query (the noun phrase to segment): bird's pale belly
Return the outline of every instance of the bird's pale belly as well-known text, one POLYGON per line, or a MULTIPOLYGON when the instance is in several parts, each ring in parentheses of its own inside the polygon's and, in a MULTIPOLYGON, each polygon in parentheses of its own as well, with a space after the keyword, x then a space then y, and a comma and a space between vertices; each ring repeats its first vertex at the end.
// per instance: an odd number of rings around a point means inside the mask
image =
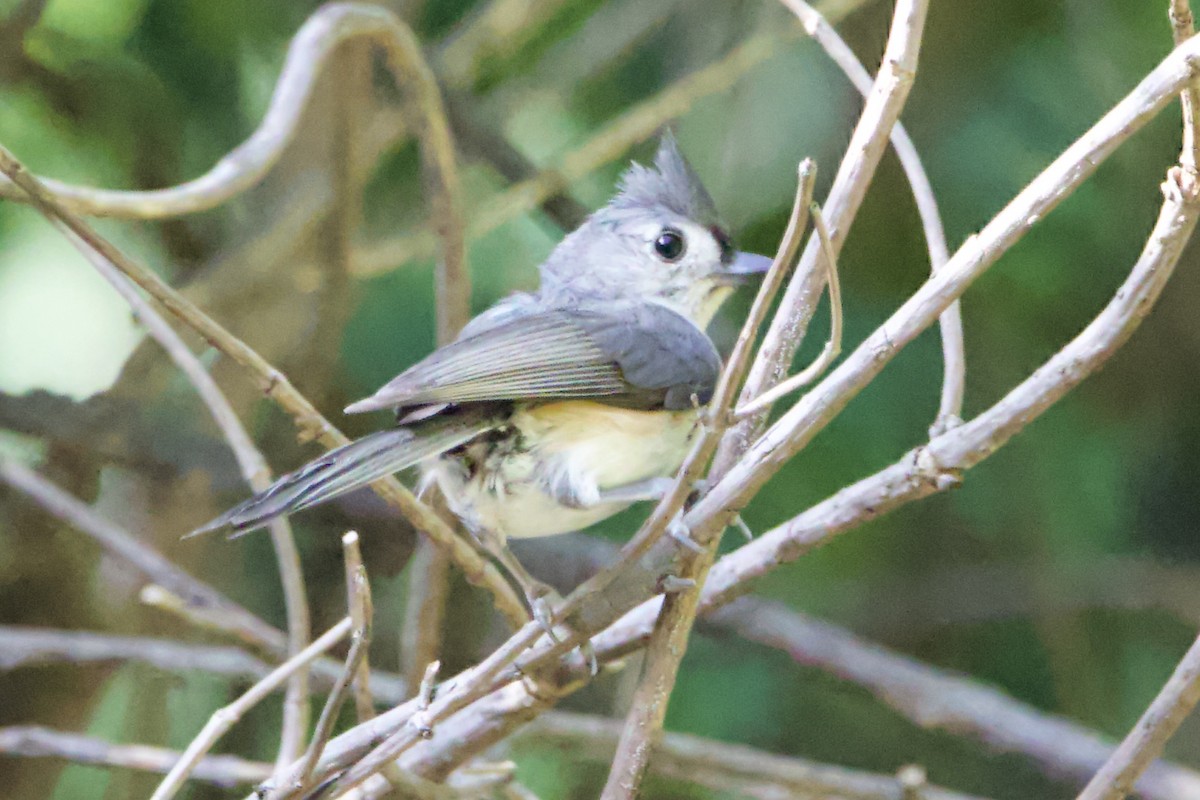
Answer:
POLYGON ((630 502, 604 502, 602 492, 653 478, 673 475, 685 458, 696 423, 696 411, 634 411, 588 401, 563 401, 516 410, 507 427, 451 453, 440 457, 426 467, 427 476, 437 482, 452 509, 470 528, 507 537, 537 537, 583 529, 626 508, 630 502))

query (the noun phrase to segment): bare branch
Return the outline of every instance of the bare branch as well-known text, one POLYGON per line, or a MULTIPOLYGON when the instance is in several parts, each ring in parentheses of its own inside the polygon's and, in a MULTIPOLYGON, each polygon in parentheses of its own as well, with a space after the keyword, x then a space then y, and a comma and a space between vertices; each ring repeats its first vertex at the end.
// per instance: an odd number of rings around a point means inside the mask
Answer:
MULTIPOLYGON (((993 751, 1020 753, 1036 761, 1049 775, 1083 784, 1113 751, 1113 746, 1098 734, 1072 721, 1040 711, 976 680, 921 662, 861 638, 843 628, 807 616, 782 605, 752 597, 744 597, 708 613, 704 622, 753 642, 784 651, 797 662, 866 688, 873 696, 921 728, 945 731, 977 740, 993 751)), ((1200 796, 1200 773, 1170 763, 1153 764, 1137 787, 1143 797, 1163 799, 1200 796)))
MULTIPOLYGON (((745 746, 690 735, 667 732, 654 747, 650 761, 650 770, 653 774, 695 784, 711 791, 740 797, 843 798, 847 800, 889 800, 903 796, 903 786, 896 777, 869 773, 816 763, 795 757, 771 754, 745 746)), ((619 720, 559 711, 544 714, 515 734, 510 740, 513 746, 539 742, 547 743, 573 760, 610 761, 621 731, 619 720)), ((923 800, 966 800, 968 796, 936 787, 926 786, 921 789, 923 800)))
MULTIPOLYGON (((1180 165, 1195 176, 1200 166, 1200 140, 1197 136, 1197 130, 1200 126, 1200 91, 1193 82, 1181 92, 1181 99, 1183 119, 1183 142, 1180 157, 1180 165)), ((1195 34, 1194 21, 1189 0, 1169 0, 1169 13, 1175 46, 1180 46, 1195 34)))
MULTIPOLYGON (((59 758, 78 763, 124 768, 150 772, 167 773, 180 757, 180 752, 146 745, 115 744, 87 736, 34 726, 0 727, 0 753, 12 756, 59 758)), ((228 788, 261 782, 271 774, 271 764, 249 761, 230 755, 205 756, 197 762, 190 778, 228 788)))
POLYGON ((298 654, 282 664, 231 704, 217 711, 184 752, 154 792, 151 800, 167 800, 173 796, 187 779, 201 759, 224 733, 230 729, 247 711, 283 684, 291 674, 336 644, 349 633, 352 627, 352 620, 347 616, 298 654))
MULTIPOLYGON (((302 794, 312 787, 312 772, 331 734, 338 715, 356 677, 362 678, 371 637, 371 603, 369 586, 359 550, 357 533, 350 531, 342 537, 352 627, 351 634, 351 646, 346 657, 344 668, 328 697, 320 715, 311 741, 301 761, 301 772, 291 791, 284 793, 285 797, 297 793, 302 794)), ((359 704, 360 721, 367 721, 375 716, 368 700, 366 708, 359 704)))
MULTIPOLYGON (((287 378, 247 345, 213 320, 150 270, 125 255, 57 201, 6 149, 0 146, 0 171, 7 175, 31 197, 38 209, 50 219, 63 223, 75 234, 117 267, 175 316, 198 332, 204 339, 253 373, 263 386, 263 391, 291 415, 305 437, 316 438, 329 449, 346 444, 350 441, 320 414, 310 402, 294 388, 287 378)), ((516 627, 526 619, 524 608, 515 593, 493 565, 484 560, 478 552, 396 479, 389 477, 370 484, 378 494, 398 509, 418 528, 448 550, 469 580, 490 590, 498 608, 516 627)))
MULTIPOLYGON (((202 671, 242 680, 257 680, 267 675, 273 667, 238 647, 194 644, 159 638, 122 636, 100 633, 19 626, 0 626, 0 671, 51 664, 68 663, 78 664, 134 661, 172 672, 202 671)), ((382 703, 401 704, 409 694, 404 681, 393 673, 373 671, 371 677, 374 692, 382 703)), ((311 663, 312 677, 317 691, 328 691, 341 673, 343 665, 328 658, 320 658, 311 663)))
POLYGON ((286 640, 282 633, 206 584, 183 571, 153 548, 99 515, 86 505, 16 460, 0 456, 0 481, 23 493, 49 513, 95 540, 104 550, 125 562, 149 579, 167 588, 185 602, 191 613, 204 620, 213 628, 225 631, 240 640, 278 654, 286 653, 286 640))

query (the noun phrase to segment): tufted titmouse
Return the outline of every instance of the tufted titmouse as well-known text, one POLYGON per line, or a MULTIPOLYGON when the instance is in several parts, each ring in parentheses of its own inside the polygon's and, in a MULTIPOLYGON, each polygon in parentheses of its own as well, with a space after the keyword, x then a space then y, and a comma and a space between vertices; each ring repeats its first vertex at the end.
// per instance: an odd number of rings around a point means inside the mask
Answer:
POLYGON ((536 584, 504 547, 507 537, 534 537, 580 530, 634 503, 659 497, 687 454, 701 407, 714 390, 722 362, 704 329, 738 281, 771 266, 767 257, 735 251, 718 221, 714 203, 668 133, 661 143, 652 169, 635 164, 623 175, 618 194, 557 246, 542 266, 538 292, 511 296, 473 319, 456 339, 400 374, 370 397, 348 406, 347 414, 394 408, 397 424, 321 456, 193 533, 228 527, 240 533, 258 528, 277 516, 319 504, 401 469, 418 466, 422 487, 437 484, 450 507, 486 549, 509 569, 529 596, 537 596, 536 584))

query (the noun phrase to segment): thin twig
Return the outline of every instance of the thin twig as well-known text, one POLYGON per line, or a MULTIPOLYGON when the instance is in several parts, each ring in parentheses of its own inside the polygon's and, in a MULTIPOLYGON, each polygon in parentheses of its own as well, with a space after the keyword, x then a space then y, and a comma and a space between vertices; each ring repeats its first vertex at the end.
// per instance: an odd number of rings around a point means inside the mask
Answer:
MULTIPOLYGON (((313 736, 301 762, 300 777, 283 797, 302 794, 312 787, 312 773, 331 735, 339 713, 356 677, 362 680, 364 666, 369 670, 366 659, 371 639, 371 605, 370 590, 358 545, 358 535, 353 530, 342 537, 351 623, 351 643, 343 671, 329 695, 319 717, 313 736)), ((374 715, 368 699, 366 710, 359 704, 360 721, 371 719, 374 715)))
POLYGON ((173 796, 188 778, 195 766, 223 734, 227 731, 251 708, 283 684, 291 674, 336 644, 351 631, 353 623, 347 616, 298 654, 282 664, 229 705, 215 712, 207 724, 193 740, 154 792, 150 800, 167 800, 173 796))
MULTIPOLYGON (((11 756, 59 758, 78 763, 162 773, 167 773, 180 757, 180 752, 147 745, 116 744, 87 736, 35 726, 15 726, 0 729, 0 753, 11 756)), ((231 755, 204 756, 194 767, 190 778, 226 788, 258 783, 270 775, 272 768, 270 764, 250 761, 231 755)))
MULTIPOLYGON (((677 733, 665 733, 653 750, 650 769, 653 774, 690 783, 721 794, 742 797, 794 797, 815 798, 834 797, 849 800, 890 800, 901 796, 901 785, 895 776, 875 774, 818 763, 796 757, 776 755, 745 746, 677 733)), ((622 724, 617 720, 582 714, 557 711, 544 714, 510 739, 512 746, 540 743, 549 745, 569 759, 608 762, 617 744, 622 724)), ((922 791, 923 800, 968 800, 966 795, 927 785, 922 791)))
MULTIPOLYGON (((1200 91, 1194 82, 1181 91, 1181 98, 1183 122, 1183 139, 1180 157, 1180 165, 1195 176, 1200 168, 1200 138, 1197 134, 1197 130, 1200 126, 1200 91)), ((1181 45, 1193 36, 1195 32, 1193 15, 1190 6, 1190 0, 1170 0, 1168 14, 1172 27, 1173 39, 1176 46, 1181 45)))
POLYGON ((827 274, 827 285, 830 301, 831 323, 830 336, 818 357, 801 372, 782 381, 753 400, 738 408, 735 413, 738 418, 751 417, 767 409, 781 398, 809 384, 826 371, 841 352, 843 325, 843 315, 838 267, 826 224, 818 206, 814 203, 811 209, 815 230, 821 243, 827 274))
MULTIPOLYGON (((839 254, 904 105, 915 73, 927 2, 898 4, 880 70, 873 83, 823 208, 830 225, 834 254, 839 254)), ((798 279, 788 287, 748 376, 742 397, 744 402, 760 395, 784 375, 815 311, 825 274, 816 267, 821 248, 816 237, 810 237, 797 268, 798 279)), ((740 422, 737 431, 739 441, 753 439, 765 420, 765 415, 740 422)), ((809 10, 783 1, 795 13, 803 13, 809 10)))
POLYGON ((357 533, 352 531, 343 536, 345 573, 348 607, 355 626, 354 637, 366 639, 357 667, 353 685, 357 718, 362 723, 375 717, 375 708, 370 685, 370 675, 369 643, 372 637, 372 624, 374 609, 370 587, 362 557, 357 533))
POLYGON ((23 493, 49 513, 95 540, 104 550, 125 562, 149 579, 165 587, 183 600, 190 612, 210 626, 228 633, 240 640, 277 654, 286 653, 286 639, 283 634, 208 585, 186 573, 150 546, 99 515, 88 506, 16 460, 0 456, 0 481, 23 493))
MULTIPOLYGON (((265 393, 292 416, 303 437, 316 438, 327 448, 342 446, 350 441, 320 414, 305 397, 295 389, 287 378, 247 345, 213 320, 150 270, 125 255, 57 201, 16 159, 8 150, 0 146, 0 172, 6 174, 32 198, 34 203, 47 217, 65 224, 70 230, 117 267, 174 315, 195 330, 212 345, 252 372, 259 380, 265 393)), ((492 591, 497 608, 516 626, 527 619, 522 603, 496 568, 481 557, 474 547, 460 537, 431 510, 398 481, 390 477, 370 484, 378 494, 402 512, 416 527, 447 548, 468 579, 492 591)))
MULTIPOLYGON (((240 680, 256 681, 267 675, 273 666, 234 646, 194 644, 170 639, 123 636, 101 633, 20 626, 0 626, 0 672, 21 668, 53 664, 79 664, 133 661, 171 672, 203 671, 240 680)), ((395 705, 403 702, 409 694, 405 683, 397 674, 372 671, 371 680, 374 693, 382 703, 395 705)), ((342 671, 342 664, 329 658, 321 658, 310 664, 316 691, 329 691, 342 671)))
MULTIPOLYGON (((926 240, 932 272, 937 272, 949 258, 945 233, 935 195, 914 143, 903 125, 898 120, 891 131, 891 142, 911 188, 926 240)), ((965 358, 960 304, 956 301, 940 316, 939 323, 942 341, 944 372, 938 415, 932 429, 933 435, 956 424, 961 418, 965 378, 965 358)), ((802 22, 810 37, 821 46, 864 97, 868 97, 872 86, 871 75, 822 13, 803 0, 787 0, 787 5, 802 22)))
POLYGON ((427 691, 422 690, 408 714, 402 717, 403 723, 392 735, 373 748, 335 781, 329 790, 333 796, 359 785, 421 741, 432 737, 435 724, 491 693, 495 682, 516 657, 544 634, 539 623, 531 622, 472 670, 461 682, 442 692, 430 703, 427 691))
MULTIPOLYGON (((234 454, 243 478, 253 492, 263 491, 271 485, 271 474, 265 460, 212 377, 180 337, 116 266, 59 222, 55 221, 55 225, 129 305, 134 315, 165 351, 195 389, 234 454)), ((288 630, 288 656, 295 655, 307 645, 311 635, 310 617, 303 574, 290 523, 283 517, 272 521, 268 526, 283 589, 288 630)), ((276 763, 281 767, 294 761, 303 750, 304 733, 308 726, 308 669, 296 670, 289 680, 284 705, 280 745, 276 763)))

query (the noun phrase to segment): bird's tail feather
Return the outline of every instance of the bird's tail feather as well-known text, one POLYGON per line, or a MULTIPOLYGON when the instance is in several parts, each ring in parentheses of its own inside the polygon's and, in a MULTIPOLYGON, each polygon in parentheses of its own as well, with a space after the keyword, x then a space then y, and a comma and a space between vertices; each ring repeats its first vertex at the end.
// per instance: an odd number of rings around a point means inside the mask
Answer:
POLYGON ((458 446, 501 423, 494 415, 453 415, 429 420, 410 427, 399 427, 373 433, 327 453, 294 472, 280 478, 272 486, 190 533, 185 538, 228 527, 237 535, 257 530, 279 516, 292 513, 326 501, 458 446))

